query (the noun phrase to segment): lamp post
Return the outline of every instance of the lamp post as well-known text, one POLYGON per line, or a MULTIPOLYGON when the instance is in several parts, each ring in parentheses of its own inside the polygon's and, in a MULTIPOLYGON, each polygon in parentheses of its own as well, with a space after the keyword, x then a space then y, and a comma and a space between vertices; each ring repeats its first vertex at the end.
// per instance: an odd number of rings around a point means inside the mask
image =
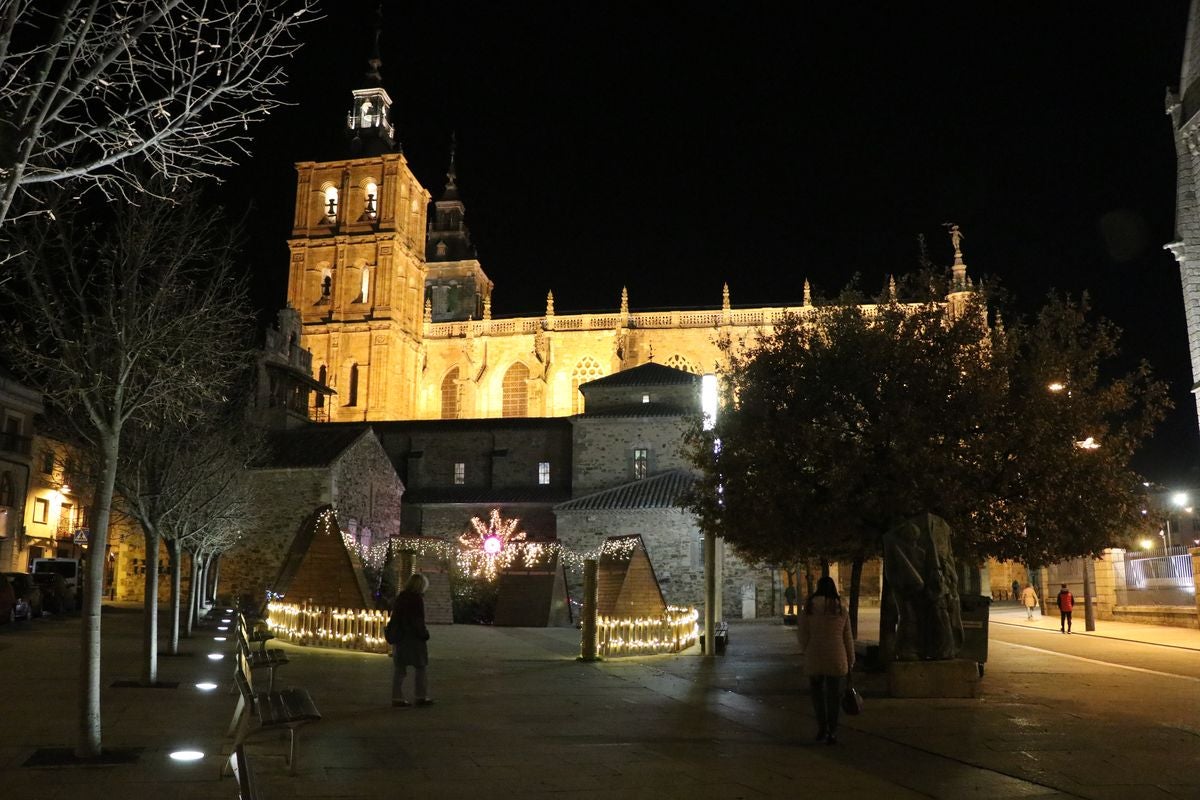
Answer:
MULTIPOLYGON (((1189 500, 1189 495, 1185 492, 1174 492, 1171 497, 1171 504, 1182 511, 1188 504, 1189 500)), ((1168 513, 1166 520, 1164 546, 1164 556, 1171 545, 1171 541, 1170 514, 1168 513)))

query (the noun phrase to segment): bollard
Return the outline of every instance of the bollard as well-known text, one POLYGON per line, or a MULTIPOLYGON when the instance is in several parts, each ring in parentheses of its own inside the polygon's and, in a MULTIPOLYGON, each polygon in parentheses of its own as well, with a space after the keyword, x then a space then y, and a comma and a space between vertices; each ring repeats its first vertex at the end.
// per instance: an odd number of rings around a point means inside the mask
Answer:
POLYGON ((594 559, 585 559, 584 564, 584 572, 583 605, 581 619, 581 652, 578 660, 585 661, 594 661, 599 660, 598 651, 598 632, 597 627, 598 605, 598 561, 594 559))

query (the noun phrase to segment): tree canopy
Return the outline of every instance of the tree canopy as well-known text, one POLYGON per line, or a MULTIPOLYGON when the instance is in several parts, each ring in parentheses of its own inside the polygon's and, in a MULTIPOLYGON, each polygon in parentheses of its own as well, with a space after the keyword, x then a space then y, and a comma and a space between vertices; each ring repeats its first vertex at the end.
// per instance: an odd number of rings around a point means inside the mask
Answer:
POLYGON ((836 302, 787 319, 754 341, 724 343, 728 367, 722 386, 722 409, 714 429, 689 433, 689 455, 702 474, 690 501, 704 531, 723 536, 746 556, 777 564, 806 558, 853 559, 878 555, 881 534, 902 518, 926 510, 944 517, 955 531, 955 550, 961 557, 1015 559, 1034 564, 1091 553, 1122 540, 1139 521, 1138 477, 1129 466, 1130 457, 1168 407, 1164 385, 1154 380, 1147 365, 1113 378, 1108 368, 1118 352, 1118 332, 1109 322, 1091 319, 1087 302, 1051 297, 1037 315, 1006 328, 990 323, 983 293, 959 293, 952 304, 939 301, 865 303, 848 292, 836 302))

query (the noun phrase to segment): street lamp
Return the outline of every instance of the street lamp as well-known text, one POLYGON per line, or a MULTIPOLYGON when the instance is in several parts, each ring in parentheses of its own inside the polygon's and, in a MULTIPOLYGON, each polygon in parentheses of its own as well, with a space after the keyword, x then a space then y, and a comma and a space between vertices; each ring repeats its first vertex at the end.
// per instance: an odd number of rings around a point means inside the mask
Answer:
MULTIPOLYGON (((1185 509, 1188 505, 1189 501, 1189 496, 1187 492, 1180 491, 1172 494, 1171 499, 1171 504, 1181 510, 1185 509)), ((1169 513, 1166 518, 1166 525, 1164 541, 1164 553, 1171 545, 1170 516, 1169 513)))

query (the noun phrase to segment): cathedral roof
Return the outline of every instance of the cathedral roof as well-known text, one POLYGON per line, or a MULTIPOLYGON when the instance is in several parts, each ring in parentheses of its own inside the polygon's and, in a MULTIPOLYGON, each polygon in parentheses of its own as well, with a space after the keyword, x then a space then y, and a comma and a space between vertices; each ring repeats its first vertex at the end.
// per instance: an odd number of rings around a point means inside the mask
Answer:
POLYGON ((681 507, 680 502, 685 493, 695 483, 696 477, 684 469, 676 469, 577 498, 555 506, 555 511, 617 511, 663 509, 676 509, 681 507))
POLYGON ((371 432, 368 425, 336 425, 320 424, 293 429, 268 432, 265 437, 263 454, 252 463, 252 467, 258 469, 306 469, 323 468, 329 466, 347 449, 362 436, 371 432))
POLYGON ((659 364, 651 362, 582 384, 581 387, 620 387, 698 384, 701 380, 699 376, 689 372, 659 364))

